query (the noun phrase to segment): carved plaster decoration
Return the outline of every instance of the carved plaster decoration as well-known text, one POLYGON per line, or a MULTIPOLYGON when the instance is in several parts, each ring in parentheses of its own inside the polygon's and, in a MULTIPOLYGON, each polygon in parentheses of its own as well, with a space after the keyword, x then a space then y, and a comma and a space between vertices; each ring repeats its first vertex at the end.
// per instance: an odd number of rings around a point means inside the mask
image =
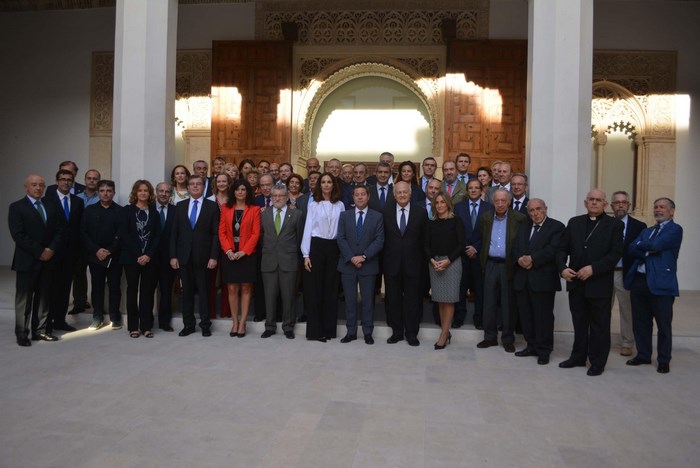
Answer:
POLYGON ((677 53, 673 51, 637 51, 615 50, 595 50, 593 56, 593 81, 609 81, 617 83, 627 89, 633 94, 638 96, 642 95, 675 93, 676 87, 677 53))
POLYGON ((113 98, 114 64, 114 56, 113 52, 94 52, 92 55, 90 115, 90 136, 103 136, 112 132, 113 98))
POLYGON ((642 102, 628 90, 618 84, 607 81, 593 83, 592 122, 593 130, 599 134, 603 134, 609 131, 610 128, 620 122, 626 123, 636 129, 639 134, 645 134, 648 126, 647 124, 646 113, 642 102))
POLYGON ((203 50, 187 50, 177 51, 176 62, 176 99, 187 98, 194 96, 209 96, 211 92, 211 83, 212 57, 210 48, 203 50))
POLYGON ((456 39, 484 39, 488 37, 489 14, 489 0, 435 0, 427 4, 422 0, 390 0, 381 2, 366 0, 331 2, 323 0, 304 0, 300 1, 256 1, 256 38, 266 40, 283 40, 282 22, 294 22, 298 28, 298 43, 304 45, 346 45, 419 44, 429 45, 442 44, 442 19, 450 19, 456 22, 456 39))
MULTIPOLYGON (((297 157, 296 164, 303 164, 311 155, 311 137, 316 113, 325 99, 340 86, 354 79, 366 76, 372 76, 388 78, 401 84, 411 91, 423 102, 430 114, 430 125, 432 133, 433 147, 435 154, 442 154, 442 136, 435 133, 443 126, 444 104, 441 99, 441 95, 438 80, 422 79, 417 76, 412 76, 398 66, 377 61, 371 62, 353 63, 339 69, 323 79, 323 81, 312 80, 307 88, 300 91, 299 100, 295 106, 293 120, 296 124, 296 132, 294 136, 292 154, 297 157)), ((384 58, 384 62, 388 62, 392 59, 384 58)))

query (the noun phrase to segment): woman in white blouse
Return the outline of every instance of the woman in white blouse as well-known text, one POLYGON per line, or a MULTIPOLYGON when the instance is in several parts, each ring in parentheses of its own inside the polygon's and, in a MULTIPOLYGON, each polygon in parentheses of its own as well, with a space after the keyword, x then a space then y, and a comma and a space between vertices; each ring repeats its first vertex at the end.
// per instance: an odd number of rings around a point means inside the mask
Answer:
POLYGON ((314 201, 309 203, 304 232, 301 247, 306 273, 304 279, 306 291, 311 292, 308 303, 306 336, 307 340, 317 340, 323 342, 336 337, 337 320, 338 274, 337 268, 339 257, 339 249, 337 243, 337 230, 340 213, 344 210, 344 204, 340 201, 341 193, 338 180, 329 173, 323 173, 313 193, 314 201))

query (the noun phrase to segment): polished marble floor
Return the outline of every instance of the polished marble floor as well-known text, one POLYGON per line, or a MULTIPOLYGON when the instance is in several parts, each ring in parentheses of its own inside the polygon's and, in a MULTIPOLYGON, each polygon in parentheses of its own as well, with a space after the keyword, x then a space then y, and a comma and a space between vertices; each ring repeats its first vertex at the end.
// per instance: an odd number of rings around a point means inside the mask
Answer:
MULTIPOLYGON (((160 332, 152 339, 130 339, 125 330, 80 331, 64 335, 58 343, 35 342, 31 348, 18 348, 13 337, 13 276, 5 269, 0 271, 0 394, 3 404, 0 422, 0 466, 61 467, 293 467, 470 467, 493 466, 532 467, 691 467, 700 459, 700 406, 697 395, 700 384, 700 293, 684 293, 676 305, 674 352, 670 375, 657 374, 654 366, 628 367, 615 347, 603 376, 587 377, 584 369, 560 370, 555 364, 567 357, 573 339, 570 332, 557 332, 552 364, 538 367, 534 358, 517 358, 500 348, 476 349, 481 333, 466 326, 453 332, 453 343, 441 352, 431 349, 438 330, 427 326, 420 332, 421 346, 413 349, 404 342, 389 346, 386 327, 377 327, 375 346, 366 346, 361 339, 350 344, 306 342, 302 323, 297 326, 298 339, 288 340, 280 333, 266 340, 259 339, 263 324, 250 322, 246 338, 229 338, 229 321, 216 320, 211 339, 197 334, 182 338, 175 333, 160 332)), ((89 314, 80 314, 75 325, 83 329, 90 323, 89 314)))

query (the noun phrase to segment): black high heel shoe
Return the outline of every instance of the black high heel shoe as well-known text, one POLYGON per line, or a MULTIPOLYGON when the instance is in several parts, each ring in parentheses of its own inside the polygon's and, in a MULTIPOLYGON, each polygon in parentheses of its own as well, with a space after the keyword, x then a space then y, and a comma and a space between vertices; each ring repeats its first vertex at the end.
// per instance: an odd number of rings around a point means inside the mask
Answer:
POLYGON ((436 350, 440 350, 445 349, 445 348, 451 341, 451 333, 448 332, 448 335, 444 344, 442 345, 438 345, 437 341, 434 345, 434 349, 436 350))

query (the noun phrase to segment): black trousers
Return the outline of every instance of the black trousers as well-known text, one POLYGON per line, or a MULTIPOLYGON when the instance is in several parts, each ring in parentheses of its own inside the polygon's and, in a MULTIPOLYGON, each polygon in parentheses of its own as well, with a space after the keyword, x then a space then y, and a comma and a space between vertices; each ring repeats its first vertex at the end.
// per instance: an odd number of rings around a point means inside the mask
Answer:
POLYGON ((422 300, 424 279, 423 275, 410 276, 401 270, 398 275, 392 275, 385 273, 386 298, 385 302, 387 323, 392 329, 392 335, 399 337, 416 338, 419 330, 419 326, 422 315, 423 302, 422 300))
POLYGON ((161 260, 158 266, 158 286, 160 290, 159 296, 158 323, 160 328, 171 325, 172 315, 172 301, 173 287, 177 272, 169 265, 169 260, 165 261, 161 260))
POLYGON ((209 315, 209 303, 208 296, 210 275, 206 265, 195 265, 191 262, 186 265, 180 265, 179 273, 182 281, 182 315, 184 327, 192 329, 196 327, 196 321, 194 313, 194 301, 195 291, 198 295, 199 303, 200 327, 207 327, 211 326, 211 321, 209 315))
POLYGON ((73 274, 77 264, 75 254, 71 252, 65 254, 56 261, 56 269, 60 274, 54 276, 51 285, 51 295, 49 307, 49 316, 47 322, 47 332, 51 333, 53 329, 53 324, 62 325, 66 323, 66 316, 70 300, 71 284, 73 280, 73 274))
POLYGON ((150 262, 143 266, 136 264, 130 264, 124 265, 124 269, 127 285, 127 299, 126 303, 127 311, 127 325, 129 333, 138 330, 143 332, 152 330, 154 321, 153 314, 155 288, 157 281, 158 268, 154 262, 150 262))
POLYGON ((516 291, 516 296, 521 322, 524 337, 527 343, 527 348, 536 351, 539 357, 549 357, 553 349, 553 338, 554 316, 553 311, 555 299, 555 291, 547 292, 537 292, 529 290, 527 286, 521 291, 516 291))
POLYGON ((602 368, 606 365, 611 345, 610 332, 612 297, 596 298, 585 298, 583 286, 569 291, 569 303, 574 329, 574 341, 571 358, 579 363, 585 363, 587 357, 590 361, 591 366, 602 368))
POLYGON ((117 323, 121 322, 120 301, 121 303, 121 287, 122 265, 113 260, 109 268, 90 262, 89 267, 91 275, 92 289, 91 297, 93 310, 93 320, 101 322, 104 318, 105 280, 109 287, 109 312, 110 320, 117 323))
POLYGON ((309 256, 312 267, 309 277, 308 291, 312 293, 307 316, 307 324, 306 335, 307 339, 330 338, 335 338, 337 333, 337 320, 339 275, 337 268, 339 257, 339 251, 336 239, 325 239, 312 237, 309 256))
POLYGON ((40 269, 24 272, 17 272, 16 279, 15 310, 15 333, 17 337, 25 337, 29 335, 30 326, 33 335, 47 332, 47 322, 52 280, 54 275, 54 264, 50 262, 42 262, 40 269))
POLYGON ((656 321, 658 333, 657 338, 657 360, 659 364, 667 364, 671 361, 672 339, 672 325, 674 296, 660 296, 652 294, 648 287, 646 274, 636 274, 634 280, 631 291, 631 299, 633 322, 633 328, 638 355, 640 359, 651 360, 652 352, 652 344, 653 322, 656 321))

